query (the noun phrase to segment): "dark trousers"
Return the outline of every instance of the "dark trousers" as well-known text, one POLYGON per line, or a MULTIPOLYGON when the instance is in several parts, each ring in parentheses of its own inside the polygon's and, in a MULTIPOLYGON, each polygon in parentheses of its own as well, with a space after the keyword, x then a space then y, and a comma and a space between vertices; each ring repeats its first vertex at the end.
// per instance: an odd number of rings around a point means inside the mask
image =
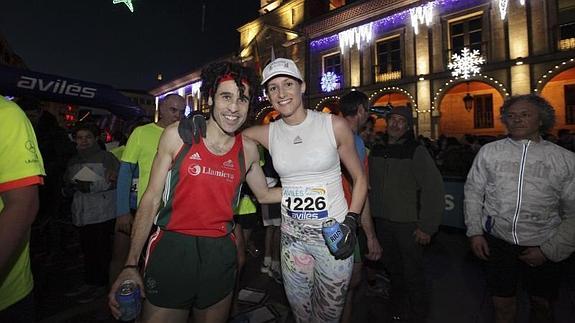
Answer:
POLYGON ((81 248, 84 255, 85 278, 85 282, 90 285, 105 286, 108 284, 108 274, 112 251, 112 237, 114 229, 115 219, 104 222, 86 225, 79 228, 79 232, 81 248))
POLYGON ((33 292, 30 292, 29 294, 19 301, 11 305, 0 312, 0 322, 21 323, 31 323, 36 322, 34 301, 33 292))
POLYGON ((425 281, 423 255, 424 248, 415 242, 414 232, 417 227, 415 223, 399 223, 375 218, 376 233, 379 241, 383 249, 383 263, 390 276, 391 284, 391 289, 390 308, 394 311, 393 315, 399 315, 411 322, 424 323, 427 315, 428 307, 427 291, 425 281))

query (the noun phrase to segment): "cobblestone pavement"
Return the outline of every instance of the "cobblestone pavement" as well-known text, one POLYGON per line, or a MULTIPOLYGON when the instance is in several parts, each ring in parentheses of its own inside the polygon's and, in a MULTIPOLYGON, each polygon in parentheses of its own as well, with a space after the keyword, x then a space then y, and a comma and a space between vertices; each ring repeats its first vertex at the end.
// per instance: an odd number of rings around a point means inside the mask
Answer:
MULTIPOLYGON (((484 275, 480 264, 469 252, 467 240, 461 231, 444 229, 435 238, 426 255, 427 278, 431 302, 428 323, 483 323, 492 322, 492 305, 486 293, 484 275)), ((57 253, 49 252, 49 247, 55 243, 41 234, 39 227, 33 230, 32 250, 33 268, 35 280, 35 296, 39 322, 116 322, 110 315, 107 309, 105 295, 88 304, 77 304, 73 298, 64 296, 65 292, 82 282, 82 257, 75 228, 68 224, 60 224, 60 246, 57 253)), ((260 271, 263 255, 255 257, 247 255, 247 263, 240 282, 241 287, 265 291, 267 297, 260 305, 271 309, 278 317, 277 322, 293 322, 282 286, 260 271)), ((385 298, 372 294, 368 288, 367 283, 363 281, 355 298, 353 322, 387 322, 387 303, 385 298)), ((567 263, 559 299, 556 304, 557 323, 573 322, 575 315, 575 262, 572 258, 567 263)), ((520 300, 520 323, 527 322, 527 307, 526 298, 523 294, 520 300)), ((257 246, 263 246, 264 229, 256 229, 252 235, 257 246)), ((236 312, 246 311, 255 305, 236 304, 236 312)))

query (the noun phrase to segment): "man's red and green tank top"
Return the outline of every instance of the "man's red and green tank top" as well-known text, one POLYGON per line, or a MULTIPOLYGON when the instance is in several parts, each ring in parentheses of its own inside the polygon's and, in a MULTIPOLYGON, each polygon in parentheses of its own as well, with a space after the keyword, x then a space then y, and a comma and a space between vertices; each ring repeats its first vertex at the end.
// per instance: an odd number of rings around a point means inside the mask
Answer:
POLYGON ((212 153, 207 149, 203 141, 192 146, 184 144, 174 161, 172 168, 168 174, 163 196, 164 206, 159 212, 154 223, 162 229, 189 235, 211 237, 221 237, 231 232, 233 228, 233 209, 238 201, 241 184, 245 175, 245 169, 242 136, 236 134, 234 146, 225 154, 220 156, 212 153))

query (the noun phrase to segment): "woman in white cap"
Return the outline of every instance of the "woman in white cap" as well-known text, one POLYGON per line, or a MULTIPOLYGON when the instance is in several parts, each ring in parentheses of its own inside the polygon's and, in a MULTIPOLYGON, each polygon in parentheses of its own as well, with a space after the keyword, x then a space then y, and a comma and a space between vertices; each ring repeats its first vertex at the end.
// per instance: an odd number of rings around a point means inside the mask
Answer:
POLYGON ((353 266, 353 253, 356 241, 355 232, 358 215, 362 211, 367 191, 367 180, 356 152, 352 132, 345 120, 338 116, 306 109, 301 98, 305 90, 305 82, 293 60, 277 58, 264 68, 262 84, 272 105, 281 115, 282 119, 268 125, 258 126, 245 130, 243 134, 259 142, 268 149, 272 157, 274 167, 280 176, 282 184, 281 267, 286 294, 297 322, 339 322, 353 266), (337 220, 343 236, 330 250, 322 235, 322 224, 330 219, 337 220), (351 174, 353 181, 352 199, 349 210, 342 190, 340 161, 351 174))

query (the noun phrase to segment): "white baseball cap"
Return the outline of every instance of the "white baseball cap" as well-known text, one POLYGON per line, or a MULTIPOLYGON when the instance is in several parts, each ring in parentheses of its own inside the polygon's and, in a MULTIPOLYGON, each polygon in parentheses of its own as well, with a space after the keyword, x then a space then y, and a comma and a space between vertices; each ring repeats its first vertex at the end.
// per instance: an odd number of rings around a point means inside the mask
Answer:
POLYGON ((284 75, 292 77, 302 82, 304 82, 300 72, 297 66, 292 60, 283 58, 277 58, 268 64, 264 69, 262 73, 263 79, 261 84, 263 85, 269 81, 272 78, 279 75, 284 75))

